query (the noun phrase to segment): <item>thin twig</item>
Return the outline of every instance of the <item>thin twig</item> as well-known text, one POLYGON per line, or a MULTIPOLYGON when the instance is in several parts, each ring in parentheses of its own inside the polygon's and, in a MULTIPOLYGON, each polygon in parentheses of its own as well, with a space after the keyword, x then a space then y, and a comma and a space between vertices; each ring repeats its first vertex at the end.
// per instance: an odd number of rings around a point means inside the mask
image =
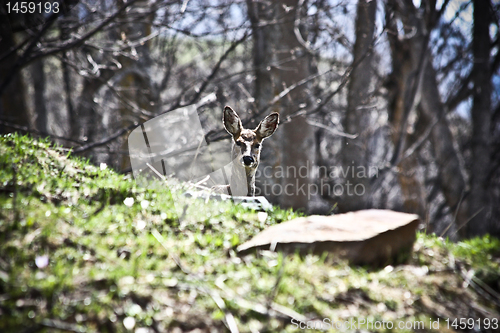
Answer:
POLYGON ((445 229, 441 234, 440 237, 443 237, 445 234, 450 228, 450 227, 456 223, 456 219, 458 215, 459 209, 461 205, 462 201, 464 197, 464 191, 462 191, 462 194, 456 208, 454 216, 452 221, 445 229))
POLYGON ((472 271, 471 277, 462 265, 458 264, 457 270, 466 283, 472 287, 477 293, 486 299, 492 302, 496 305, 500 307, 500 294, 497 293, 478 278, 474 276, 474 272, 472 271), (487 289, 482 287, 480 285, 489 287, 487 289))
POLYGON ((73 149, 73 153, 80 153, 91 149, 97 147, 102 146, 116 139, 131 130, 137 127, 139 125, 137 124, 132 124, 127 127, 120 129, 110 136, 102 139, 96 142, 90 143, 77 148, 73 149))
POLYGON ((168 254, 172 259, 174 262, 182 272, 188 275, 194 275, 186 268, 183 265, 180 261, 179 257, 172 253, 171 249, 170 249, 166 246, 165 241, 163 237, 158 231, 157 229, 153 228, 151 232, 152 234, 155 238, 162 246, 168 253, 168 254))
POLYGON ((293 319, 304 322, 308 321, 307 317, 294 311, 294 310, 279 304, 272 302, 270 312, 259 302, 255 303, 239 296, 232 290, 226 287, 226 286, 222 280, 218 279, 215 281, 215 285, 223 291, 225 295, 240 306, 240 307, 257 313, 260 315, 271 318, 276 318, 283 321, 289 321, 293 319))
POLYGON ((13 203, 12 205, 14 213, 14 224, 17 228, 17 225, 19 221, 19 213, 17 205, 17 196, 18 192, 17 179, 17 167, 13 162, 12 166, 13 170, 13 185, 14 189, 13 196, 13 203))
POLYGON ((306 120, 307 123, 313 126, 315 126, 324 129, 333 134, 338 136, 345 137, 350 139, 354 139, 358 137, 358 134, 350 134, 343 132, 337 130, 329 127, 320 123, 310 120, 306 120))
POLYGON ((458 227, 454 233, 455 234, 462 228, 465 226, 475 217, 485 208, 483 207, 481 208, 476 212, 468 219, 461 225, 458 227))
POLYGON ((189 2, 189 0, 184 0, 181 8, 180 11, 183 14, 184 13, 186 9, 189 2))
POLYGON ((51 50, 39 53, 34 55, 27 60, 27 63, 31 62, 39 58, 58 53, 62 51, 67 50, 80 45, 100 31, 122 13, 126 9, 139 0, 129 0, 120 8, 114 13, 101 22, 100 24, 81 37, 75 40, 67 42, 60 46, 51 50))
POLYGON ((300 31, 299 26, 299 25, 301 21, 300 12, 301 8, 303 8, 304 2, 306 0, 299 0, 295 10, 294 31, 294 32, 296 39, 308 53, 314 55, 315 53, 314 51, 310 49, 310 45, 309 41, 305 41, 300 31))
POLYGON ((431 126, 429 126, 421 137, 411 146, 404 152, 403 156, 400 161, 404 160, 409 157, 417 150, 421 147, 423 143, 427 140, 433 129, 436 124, 438 123, 439 119, 435 119, 431 126))
MULTIPOLYGON (((43 326, 53 329, 59 330, 62 331, 67 331, 79 333, 84 332, 88 332, 87 328, 81 325, 77 325, 72 323, 65 322, 57 319, 50 319, 46 318, 41 321, 40 325, 43 326)), ((92 332, 94 332, 93 329, 92 332)))
POLYGON ((274 285, 270 293, 269 294, 266 304, 267 312, 269 312, 272 307, 272 305, 277 294, 278 288, 284 274, 285 260, 288 254, 284 253, 280 253, 280 256, 282 256, 282 258, 275 284, 274 285))
POLYGON ((198 90, 196 94, 193 96, 188 104, 192 104, 195 103, 204 91, 210 81, 214 78, 222 64, 225 60, 236 48, 240 44, 245 41, 250 34, 246 31, 245 34, 238 40, 232 43, 232 44, 221 57, 217 63, 212 70, 209 76, 204 79, 201 86, 198 90))
POLYGON ((201 289, 208 294, 223 313, 224 313, 226 321, 226 326, 230 331, 232 333, 239 333, 239 331, 234 317, 231 312, 228 312, 224 301, 220 295, 214 290, 213 289, 209 289, 203 290, 205 288, 201 289))
POLYGON ((28 126, 23 126, 6 121, 0 119, 0 124, 13 129, 24 132, 34 134, 41 136, 50 137, 54 139, 57 139, 66 141, 79 144, 83 143, 80 141, 65 137, 61 136, 58 136, 50 133, 29 128, 28 126))

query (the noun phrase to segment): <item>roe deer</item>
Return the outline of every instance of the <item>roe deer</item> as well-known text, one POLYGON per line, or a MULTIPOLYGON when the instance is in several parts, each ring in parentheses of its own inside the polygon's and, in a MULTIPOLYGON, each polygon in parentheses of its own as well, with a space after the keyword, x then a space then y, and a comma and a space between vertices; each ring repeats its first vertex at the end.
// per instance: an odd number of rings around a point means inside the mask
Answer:
POLYGON ((232 172, 230 184, 227 188, 230 195, 251 196, 255 196, 255 173, 260 161, 261 144, 263 140, 272 135, 278 127, 279 117, 279 113, 272 113, 262 120, 254 130, 243 128, 241 120, 235 111, 230 106, 225 106, 223 113, 223 123, 226 130, 231 135, 233 140, 231 157, 232 159, 232 172))

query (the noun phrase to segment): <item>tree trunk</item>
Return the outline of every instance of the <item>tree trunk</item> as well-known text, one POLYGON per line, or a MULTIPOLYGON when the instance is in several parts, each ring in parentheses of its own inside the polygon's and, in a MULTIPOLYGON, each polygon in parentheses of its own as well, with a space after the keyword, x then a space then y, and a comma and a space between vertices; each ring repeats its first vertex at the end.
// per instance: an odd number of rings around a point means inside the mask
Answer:
POLYGON ((352 211, 368 208, 368 200, 371 193, 370 182, 368 175, 369 165, 368 147, 371 133, 371 109, 369 108, 373 75, 373 57, 371 51, 375 26, 375 18, 377 2, 368 0, 358 0, 357 13, 355 26, 356 38, 354 49, 353 62, 355 66, 352 71, 348 87, 347 106, 346 115, 344 121, 344 131, 348 133, 358 133, 357 138, 351 139, 345 138, 342 152, 343 168, 351 167, 358 171, 364 170, 367 172, 347 172, 346 183, 344 187, 356 189, 351 195, 345 190, 338 208, 342 211, 352 211))
MULTIPOLYGON (((30 127, 28 109, 25 100, 25 86, 19 71, 10 81, 3 92, 0 96, 0 120, 23 126, 30 127)), ((11 16, 6 13, 6 8, 3 4, 0 8, 0 58, 7 54, 16 46, 12 29, 13 22, 10 21, 11 16)), ((0 85, 1 85, 17 62, 18 58, 17 52, 13 52, 0 62, 0 85)), ((4 125, 0 125, 0 133, 7 133, 16 130, 4 125)))
MULTIPOLYGON (((391 26, 390 42, 392 51, 393 65, 401 64, 404 69, 403 76, 399 73, 394 73, 393 78, 399 90, 398 110, 394 109, 391 120, 396 124, 395 130, 405 136, 408 131, 408 128, 397 128, 402 125, 407 126, 409 113, 413 109, 404 106, 411 98, 412 83, 420 86, 416 91, 414 102, 409 104, 417 105, 417 116, 422 117, 422 121, 430 125, 437 121, 431 132, 430 138, 434 155, 438 170, 439 183, 446 202, 451 211, 456 215, 456 224, 460 226, 466 223, 468 216, 466 203, 463 199, 465 194, 466 185, 464 172, 460 162, 460 157, 455 147, 454 139, 447 121, 443 103, 442 103, 432 59, 424 32, 427 17, 423 17, 418 13, 411 0, 399 1, 389 0, 388 16, 395 12, 400 18, 406 31, 413 31, 406 36, 398 37, 395 25, 391 26), (421 82, 418 83, 421 70, 421 82), (428 59, 422 62, 421 58, 428 59)), ((417 188, 407 190, 403 189, 404 195, 418 195, 417 188)), ((413 165, 403 166, 402 171, 412 172, 413 165)), ((429 31, 433 27, 426 27, 429 31)), ((411 196, 404 200, 411 200, 411 196)), ((401 140, 399 134, 397 140, 401 140)))
POLYGON ((490 52, 491 44, 489 28, 491 21, 490 10, 490 0, 474 0, 473 48, 474 64, 472 71, 474 87, 473 91, 472 120, 472 130, 471 145, 472 157, 470 175, 470 189, 469 214, 472 219, 467 225, 467 235, 472 236, 485 234, 490 231, 491 207, 488 191, 488 176, 490 172, 490 149, 491 95, 492 89, 490 65, 490 52))
MULTIPOLYGON (((446 116, 443 104, 439 93, 436 74, 431 62, 431 56, 425 69, 422 84, 422 95, 419 108, 420 114, 429 124, 433 124, 434 118, 438 120, 431 132, 430 138, 435 159, 438 166, 438 171, 439 183, 448 206, 453 214, 457 213, 455 221, 458 229, 466 223, 469 217, 467 207, 467 201, 464 200, 466 188, 466 183, 465 172, 461 164, 459 154, 456 148, 455 140, 451 132, 446 116)), ((464 229, 460 229, 462 237, 464 229)))
MULTIPOLYGON (((141 109, 153 112, 159 102, 154 99, 153 86, 150 74, 152 61, 150 57, 150 41, 134 47, 137 53, 137 60, 124 56, 120 56, 117 58, 126 72, 115 84, 119 87, 121 98, 131 102, 141 109)), ((154 15, 149 15, 142 20, 121 25, 117 31, 110 32, 116 38, 125 38, 125 40, 135 40, 146 37, 151 34, 152 26, 154 15)), ((131 119, 138 117, 132 113, 129 106, 121 101, 117 101, 120 105, 116 112, 115 118, 120 120, 120 125, 122 128, 130 126, 132 122, 131 119)), ((128 155, 123 155, 119 158, 110 155, 107 163, 114 166, 117 170, 125 170, 130 168, 130 159, 128 155)), ((123 140, 116 143, 120 145, 119 149, 123 151, 127 150, 128 144, 127 140, 123 140)), ((147 1, 139 1, 136 5, 140 8, 141 6, 148 7, 147 1)), ((121 16, 125 22, 128 14, 124 13, 121 16)), ((119 0, 120 6, 124 6, 126 2, 119 0)))
POLYGON ((31 71, 34 87, 34 109, 35 121, 36 129, 40 132, 42 136, 46 136, 49 132, 48 123, 48 117, 46 105, 45 91, 46 89, 46 78, 44 70, 44 62, 42 58, 35 60, 31 67, 31 71))
MULTIPOLYGON (((247 0, 248 15, 252 26, 253 46, 253 63, 255 74, 255 79, 254 83, 255 87, 254 95, 256 108, 255 112, 265 109, 269 103, 280 91, 279 84, 272 65, 277 63, 277 54, 276 49, 280 39, 280 30, 278 24, 272 24, 266 25, 266 22, 272 22, 277 15, 277 5, 270 2, 266 3, 251 0, 247 0)), ((276 133, 266 143, 265 149, 262 149, 260 165, 257 171, 256 178, 256 195, 264 195, 274 204, 280 204, 280 198, 279 194, 273 195, 271 189, 281 187, 280 178, 274 177, 276 168, 283 164, 281 153, 281 146, 282 128, 280 126, 276 133)), ((271 106, 271 111, 280 113, 281 109, 279 104, 275 104, 271 106)))
POLYGON ((95 78, 84 78, 83 87, 79 96, 75 112, 70 116, 71 133, 72 139, 79 140, 87 142, 91 142, 95 141, 97 135, 102 128, 102 116, 97 111, 97 106, 95 99, 98 90, 114 75, 114 71, 105 69, 107 70, 101 70, 100 76, 95 78))
MULTIPOLYGON (((287 116, 298 110, 300 104, 308 104, 309 98, 306 89, 302 86, 291 91, 287 96, 271 106, 271 110, 280 113, 281 124, 275 135, 266 142, 261 159, 260 173, 263 177, 257 180, 257 194, 264 195, 273 202, 285 207, 307 210, 309 206, 309 202, 315 194, 312 188, 311 170, 315 162, 314 155, 314 132, 304 116, 298 116, 287 120, 287 116)), ((297 10, 301 10, 298 0, 283 0, 272 2, 266 2, 247 0, 248 12, 253 28, 255 78, 255 94, 257 107, 261 110, 265 108, 272 99, 285 89, 310 75, 309 58, 307 51, 297 38, 295 31, 295 22, 297 10)))
MULTIPOLYGON (((75 112, 72 99, 73 89, 71 83, 71 77, 70 70, 68 64, 68 51, 61 51, 61 67, 63 79, 63 83, 64 97, 66 108, 66 113, 70 123, 67 127, 71 132, 71 123, 73 123, 72 119, 75 115, 75 112)), ((59 23, 60 39, 62 41, 66 41, 69 37, 69 32, 64 24, 59 23)), ((66 15, 69 16, 69 14, 66 15)))
MULTIPOLYGON (((386 84, 389 91, 389 121, 392 127, 392 138, 396 150, 401 143, 401 151, 404 151, 414 143, 420 133, 414 133, 414 135, 408 135, 409 129, 413 124, 408 124, 409 113, 413 111, 408 109, 408 104, 413 84, 417 84, 415 81, 418 68, 418 57, 412 54, 414 51, 410 45, 410 41, 400 37, 397 32, 398 30, 393 11, 386 8, 386 17, 390 31, 388 35, 389 41, 391 47, 392 65, 392 71, 386 84)), ((398 181, 401 188, 403 205, 405 212, 417 214, 423 218, 426 216, 426 203, 422 182, 418 177, 417 171, 419 166, 416 154, 413 154, 405 159, 400 159, 397 165, 399 171, 397 175, 398 181)))

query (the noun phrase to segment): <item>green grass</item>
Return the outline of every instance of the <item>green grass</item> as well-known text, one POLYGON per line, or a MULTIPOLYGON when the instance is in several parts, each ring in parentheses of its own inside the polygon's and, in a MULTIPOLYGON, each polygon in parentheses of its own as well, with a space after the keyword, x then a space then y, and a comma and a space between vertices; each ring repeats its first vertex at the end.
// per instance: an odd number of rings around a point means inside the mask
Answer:
POLYGON ((441 318, 441 332, 444 318, 498 318, 500 300, 494 296, 500 291, 500 240, 488 236, 458 243, 451 243, 431 235, 419 234, 409 264, 379 269, 350 266, 342 261, 330 263, 318 256, 287 256, 266 251, 259 255, 237 256, 236 247, 266 227, 298 216, 296 212, 275 208, 263 222, 255 212, 228 203, 185 198, 175 204, 187 205, 189 213, 181 220, 177 218, 171 196, 167 188, 146 189, 137 186, 132 178, 96 167, 83 160, 69 156, 46 141, 37 141, 25 136, 10 135, 0 137, 0 332, 188 332, 197 329, 202 332, 225 332, 228 324, 234 320, 240 332, 302 332, 291 321, 291 316, 299 315, 308 320, 327 318, 332 321, 379 321, 392 322, 394 329, 360 326, 367 331, 410 331, 397 329, 398 323, 422 321, 429 332, 429 319, 441 318))

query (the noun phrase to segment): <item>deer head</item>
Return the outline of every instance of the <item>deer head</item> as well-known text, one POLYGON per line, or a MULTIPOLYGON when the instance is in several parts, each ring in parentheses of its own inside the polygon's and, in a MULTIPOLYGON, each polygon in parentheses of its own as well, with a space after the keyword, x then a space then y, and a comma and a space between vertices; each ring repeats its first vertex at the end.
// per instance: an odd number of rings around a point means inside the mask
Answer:
POLYGON ((255 173, 260 161, 260 155, 262 147, 262 141, 272 135, 278 127, 279 117, 279 113, 273 113, 264 118, 255 129, 247 129, 243 128, 241 120, 235 111, 231 107, 226 106, 223 113, 223 123, 226 130, 232 137, 233 141, 232 151, 233 169, 233 177, 243 176, 242 172, 244 169, 248 191, 247 195, 253 196, 255 192, 255 173))

